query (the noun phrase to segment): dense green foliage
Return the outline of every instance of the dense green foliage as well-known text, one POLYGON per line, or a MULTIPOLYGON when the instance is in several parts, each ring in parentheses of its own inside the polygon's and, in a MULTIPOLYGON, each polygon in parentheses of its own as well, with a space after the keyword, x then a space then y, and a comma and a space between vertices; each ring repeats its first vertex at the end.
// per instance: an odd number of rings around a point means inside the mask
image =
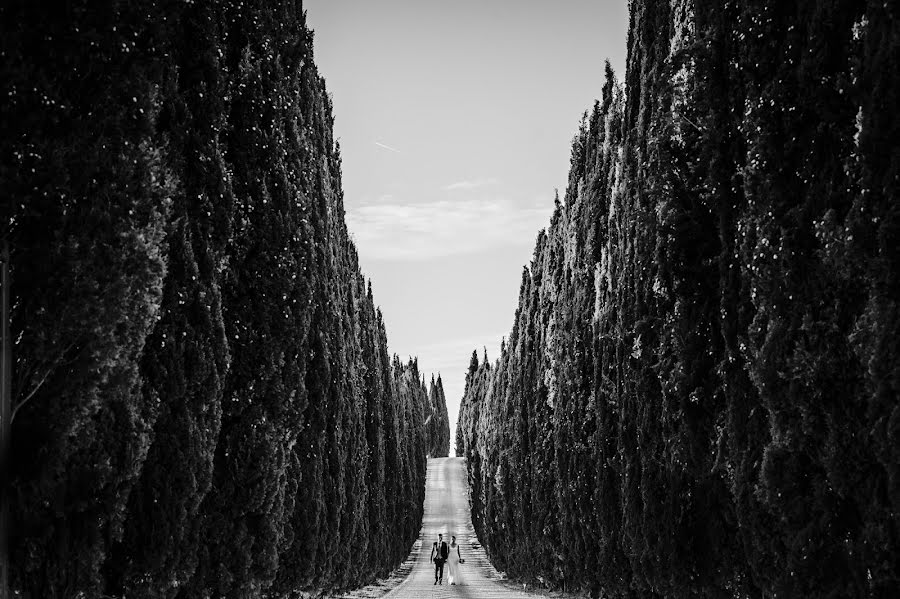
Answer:
POLYGON ((3 233, 12 246, 14 367, 14 403, 11 538, 13 590, 21 597, 287 597, 299 590, 358 586, 398 565, 419 533, 424 495, 427 410, 442 390, 429 399, 416 363, 402 364, 388 355, 385 328, 344 223, 339 150, 333 138, 330 100, 313 61, 312 38, 299 3, 70 2, 48 11, 41 3, 15 2, 0 6, 1 94, 0 186, 3 190, 3 233))
POLYGON ((457 451, 468 459, 474 524, 494 563, 511 574, 615 597, 888 597, 900 588, 900 251, 900 144, 900 50, 900 16, 894 3, 842 1, 696 3, 686 0, 637 0, 631 3, 627 73, 621 90, 608 67, 603 100, 586 116, 573 144, 568 188, 524 273, 514 326, 495 366, 472 358, 457 431, 457 451))
POLYGON ((449 456, 450 436, 449 418, 442 381, 439 374, 436 381, 433 376, 428 391, 430 413, 426 417, 426 452, 429 457, 445 457, 449 456))

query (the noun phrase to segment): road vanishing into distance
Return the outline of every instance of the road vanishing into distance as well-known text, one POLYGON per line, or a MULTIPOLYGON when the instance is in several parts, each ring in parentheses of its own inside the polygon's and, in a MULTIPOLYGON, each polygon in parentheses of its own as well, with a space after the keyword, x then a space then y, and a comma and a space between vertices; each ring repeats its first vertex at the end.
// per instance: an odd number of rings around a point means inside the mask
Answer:
POLYGON ((462 458, 434 458, 428 460, 426 490, 422 531, 407 562, 413 562, 408 577, 384 597, 392 599, 419 599, 460 597, 470 599, 535 599, 535 594, 518 592, 499 582, 500 576, 490 563, 476 536, 471 520, 468 501, 468 487, 465 462, 462 458), (445 565, 443 585, 434 585, 434 568, 430 560, 432 543, 437 540, 438 533, 442 533, 449 545, 451 535, 456 535, 464 563, 460 564, 459 580, 452 586, 448 584, 448 569, 445 565))

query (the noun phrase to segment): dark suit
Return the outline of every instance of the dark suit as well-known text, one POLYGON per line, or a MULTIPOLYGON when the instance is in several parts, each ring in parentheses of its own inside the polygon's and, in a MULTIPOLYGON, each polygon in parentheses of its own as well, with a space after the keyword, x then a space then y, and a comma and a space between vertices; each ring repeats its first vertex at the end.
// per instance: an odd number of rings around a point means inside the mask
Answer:
POLYGON ((435 565, 435 580, 442 582, 444 565, 449 555, 449 548, 446 542, 441 541, 438 545, 437 552, 432 547, 432 554, 431 558, 435 565))

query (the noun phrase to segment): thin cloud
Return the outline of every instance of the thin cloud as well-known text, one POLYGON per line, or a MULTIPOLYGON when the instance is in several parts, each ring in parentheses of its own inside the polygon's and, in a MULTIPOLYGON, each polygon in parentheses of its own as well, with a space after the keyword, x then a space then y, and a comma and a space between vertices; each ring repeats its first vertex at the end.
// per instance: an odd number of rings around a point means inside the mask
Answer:
POLYGON ((402 153, 397 149, 390 146, 377 141, 374 142, 375 145, 387 150, 397 153, 402 153))
POLYGON ((458 201, 441 201, 413 204, 389 203, 348 208, 347 221, 361 254, 370 259, 405 261, 423 261, 438 257, 474 253, 505 247, 532 247, 538 231, 545 226, 550 217, 552 207, 521 206, 507 199, 474 199, 458 201))
POLYGON ((499 180, 492 178, 478 178, 480 179, 458 181, 443 187, 443 190, 447 191, 462 190, 469 190, 492 185, 498 184, 499 180))

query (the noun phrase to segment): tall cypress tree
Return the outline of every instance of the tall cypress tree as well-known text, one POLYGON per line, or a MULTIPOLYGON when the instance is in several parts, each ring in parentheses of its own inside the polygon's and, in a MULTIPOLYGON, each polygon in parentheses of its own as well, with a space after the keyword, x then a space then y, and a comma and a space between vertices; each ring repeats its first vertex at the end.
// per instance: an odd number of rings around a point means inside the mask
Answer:
POLYGON ((33 597, 97 595, 102 591, 101 566, 122 530, 127 499, 140 473, 158 408, 153 398, 141 392, 140 357, 148 334, 159 315, 167 252, 166 228, 175 181, 164 158, 169 145, 156 131, 162 101, 158 92, 170 76, 162 56, 167 48, 167 27, 149 3, 121 5, 70 3, 49 13, 41 6, 12 1, 0 8, 3 105, 0 109, 0 186, 5 191, 0 220, 12 253, 11 325, 14 347, 10 541, 13 589, 25 589, 33 597))
POLYGON ((426 430, 428 437, 427 453, 431 457, 447 457, 449 453, 450 436, 449 419, 447 411, 446 400, 440 375, 435 379, 433 375, 428 389, 429 414, 426 419, 426 430))
POLYGON ((163 117, 172 148, 169 161, 181 185, 172 207, 169 241, 168 265, 160 316, 145 346, 141 362, 144 395, 160 405, 152 442, 138 484, 130 496, 124 538, 107 564, 107 592, 150 597, 173 596, 176 589, 190 579, 196 567, 201 530, 199 523, 200 506, 211 485, 213 457, 221 424, 223 381, 229 362, 229 349, 222 317, 221 275, 231 223, 232 194, 219 131, 226 118, 227 67, 216 52, 222 47, 222 25, 216 12, 202 7, 187 13, 176 32, 183 45, 172 50, 181 62, 163 117))

